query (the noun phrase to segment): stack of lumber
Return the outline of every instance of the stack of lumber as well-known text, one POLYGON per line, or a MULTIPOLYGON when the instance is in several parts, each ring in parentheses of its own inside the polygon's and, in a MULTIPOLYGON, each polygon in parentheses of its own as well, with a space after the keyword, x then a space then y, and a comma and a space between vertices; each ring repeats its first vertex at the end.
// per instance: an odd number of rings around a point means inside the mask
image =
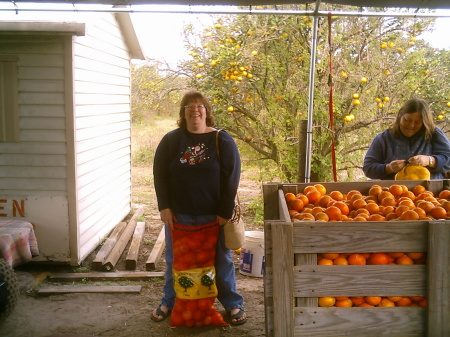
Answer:
MULTIPOLYGON (((125 261, 127 270, 136 270, 140 247, 145 233, 146 223, 137 221, 137 219, 143 215, 144 211, 141 207, 133 215, 128 223, 122 222, 115 227, 101 248, 97 253, 95 258, 92 263, 92 269, 98 271, 103 271, 110 272, 114 270, 118 261, 124 253, 129 243, 129 247, 125 261)), ((146 263, 146 271, 154 270, 157 263, 161 257, 165 246, 165 233, 163 227, 151 252, 146 263)))

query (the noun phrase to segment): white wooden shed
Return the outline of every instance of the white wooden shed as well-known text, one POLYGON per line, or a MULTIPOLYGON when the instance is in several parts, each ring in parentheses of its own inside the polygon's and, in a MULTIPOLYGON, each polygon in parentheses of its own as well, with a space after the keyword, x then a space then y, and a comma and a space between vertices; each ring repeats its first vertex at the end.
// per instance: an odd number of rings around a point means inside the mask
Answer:
POLYGON ((128 13, 92 13, 78 16, 77 22, 0 21, 0 217, 21 218, 34 224, 40 252, 34 260, 61 262, 77 265, 91 253, 116 224, 123 220, 131 212, 131 93, 130 60, 144 58, 128 13))

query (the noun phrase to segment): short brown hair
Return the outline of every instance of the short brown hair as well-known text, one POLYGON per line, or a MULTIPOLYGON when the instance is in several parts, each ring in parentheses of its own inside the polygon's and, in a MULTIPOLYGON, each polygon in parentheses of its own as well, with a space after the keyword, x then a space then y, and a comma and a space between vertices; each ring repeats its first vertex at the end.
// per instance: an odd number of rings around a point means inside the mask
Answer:
POLYGON ((206 125, 212 128, 215 124, 215 120, 211 113, 212 108, 207 98, 203 94, 196 90, 191 90, 186 92, 183 97, 180 104, 179 116, 179 120, 177 121, 178 127, 186 129, 187 127, 187 123, 185 117, 185 106, 191 101, 199 99, 201 100, 206 109, 206 125))
POLYGON ((397 137, 401 135, 400 127, 400 123, 401 119, 405 114, 409 114, 417 112, 421 114, 423 125, 425 129, 425 139, 430 140, 435 129, 435 125, 432 114, 431 110, 428 103, 424 99, 418 98, 411 98, 405 102, 399 110, 394 124, 391 128, 392 133, 397 137))

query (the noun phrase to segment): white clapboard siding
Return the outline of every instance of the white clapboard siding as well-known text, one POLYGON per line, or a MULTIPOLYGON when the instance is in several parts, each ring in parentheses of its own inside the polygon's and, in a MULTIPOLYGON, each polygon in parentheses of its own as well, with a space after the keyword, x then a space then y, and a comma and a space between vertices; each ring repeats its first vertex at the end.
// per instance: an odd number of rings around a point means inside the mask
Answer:
POLYGON ((44 92, 64 92, 64 81, 60 79, 56 79, 54 80, 20 80, 18 85, 19 91, 24 93, 27 92, 39 93, 44 92))
POLYGON ((22 179, 29 178, 48 178, 52 179, 57 178, 63 178, 63 179, 67 178, 67 173, 64 167, 56 167, 49 171, 47 167, 38 167, 24 166, 19 170, 15 167, 5 167, 2 171, 2 177, 7 178, 18 178, 22 179))
POLYGON ((44 121, 42 118, 34 117, 22 117, 20 120, 19 126, 21 129, 28 130, 38 129, 39 130, 65 130, 65 118, 46 118, 44 121))
POLYGON ((20 130, 20 137, 21 141, 32 142, 52 142, 50 141, 59 142, 66 142, 66 135, 65 130, 20 130))
MULTIPOLYGON (((48 101, 46 105, 32 105, 24 104, 20 106, 20 116, 27 117, 32 117, 36 116, 45 117, 65 117, 64 105, 51 105, 48 101)), ((41 86, 44 87, 44 85, 41 86)))
POLYGON ((65 166, 67 162, 65 155, 57 154, 56 155, 48 154, 40 155, 42 154, 29 154, 25 155, 17 153, 13 153, 11 154, 3 154, 0 157, 0 165, 7 167, 8 165, 13 167, 16 166, 27 166, 31 167, 36 166, 50 167, 65 166))
POLYGON ((77 200, 79 228, 79 258, 83 258, 98 246, 98 243, 131 211, 131 115, 130 111, 131 87, 129 54, 114 15, 102 15, 89 25, 85 35, 76 39, 73 52, 74 56, 75 126, 75 135, 77 142, 75 149, 76 161, 77 200))
POLYGON ((67 185, 65 179, 57 179, 53 178, 49 179, 41 178, 31 178, 27 179, 17 178, 0 178, 0 186, 2 186, 2 189, 20 191, 29 193, 33 195, 43 192, 48 193, 54 191, 61 191, 65 192, 67 185))
POLYGON ((59 143, 47 142, 31 143, 21 142, 16 144, 12 144, 15 146, 3 147, 2 152, 4 154, 8 153, 9 154, 21 153, 29 155, 30 154, 45 154, 49 153, 56 154, 61 154, 65 155, 66 152, 66 148, 65 144, 59 143))

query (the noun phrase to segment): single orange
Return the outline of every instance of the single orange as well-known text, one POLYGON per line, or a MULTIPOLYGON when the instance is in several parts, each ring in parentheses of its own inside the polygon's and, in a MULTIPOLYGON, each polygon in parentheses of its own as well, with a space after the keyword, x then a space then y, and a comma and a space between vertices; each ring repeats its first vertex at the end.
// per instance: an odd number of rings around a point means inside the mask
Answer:
POLYGON ((423 209, 427 214, 435 207, 434 204, 428 201, 421 201, 417 203, 417 207, 419 207, 423 209))
POLYGON ((376 196, 372 196, 370 195, 365 197, 365 201, 368 203, 371 202, 379 204, 378 203, 378 198, 376 196))
POLYGON ((410 299, 415 302, 418 302, 426 298, 424 297, 426 296, 409 296, 410 299))
POLYGON ((340 300, 336 300, 335 306, 338 307, 352 307, 353 305, 353 303, 351 299, 347 298, 347 299, 340 300))
POLYGON ((412 190, 412 191, 415 195, 416 196, 417 196, 426 191, 426 188, 424 186, 420 185, 416 185, 412 190))
POLYGON ((441 202, 441 207, 445 209, 449 214, 450 210, 450 201, 448 200, 444 201, 442 204, 441 202))
POLYGON ((377 306, 380 307, 395 307, 396 305, 390 300, 386 298, 383 298, 377 306))
POLYGON ((395 210, 395 214, 396 213, 398 217, 401 217, 402 214, 407 211, 410 210, 408 206, 404 205, 400 205, 402 206, 398 206, 395 210))
POLYGON ((436 219, 446 219, 447 215, 447 211, 442 207, 438 206, 430 210, 429 215, 436 219))
POLYGON ((309 203, 309 199, 307 198, 305 194, 300 193, 296 195, 297 198, 301 200, 304 204, 305 205, 307 205, 309 203))
POLYGON ((324 212, 318 212, 318 213, 314 215, 316 221, 323 221, 328 222, 329 220, 329 216, 324 212))
POLYGON ((386 206, 384 207, 389 206, 395 206, 396 204, 395 198, 391 197, 386 197, 381 200, 381 205, 386 206))
POLYGON ((390 212, 392 213, 388 213, 385 217, 387 221, 397 220, 398 218, 397 214, 394 212, 390 212))
POLYGON ((406 254, 408 256, 413 260, 417 260, 423 258, 425 254, 422 252, 411 252, 406 254))
POLYGON ((349 207, 348 206, 345 202, 341 201, 337 201, 332 205, 340 209, 341 213, 344 215, 348 215, 350 211, 349 207))
POLYGON ((344 196, 342 192, 338 191, 333 191, 329 193, 329 196, 333 199, 337 201, 339 201, 344 200, 344 196))
POLYGON ((300 213, 298 217, 296 217, 296 219, 306 221, 315 221, 315 216, 310 213, 300 213))
POLYGON ((316 206, 312 209, 311 213, 312 215, 316 215, 317 213, 325 211, 323 210, 325 209, 319 206, 316 206))
POLYGON ((414 262, 409 256, 405 255, 402 256, 396 259, 396 263, 400 265, 410 265, 414 264, 414 262))
POLYGON ((415 206, 414 202, 412 200, 408 199, 403 199, 405 200, 400 200, 397 204, 397 206, 405 205, 409 207, 411 209, 413 209, 415 206))
POLYGON ((321 255, 325 258, 332 260, 333 260, 339 257, 339 253, 322 253, 321 255))
POLYGON ((285 199, 287 203, 292 200, 296 199, 296 195, 293 193, 286 193, 285 195, 285 199))
POLYGON ((424 299, 418 302, 418 303, 420 307, 426 307, 427 305, 427 301, 428 300, 424 299))
POLYGON ((306 193, 306 197, 308 198, 309 202, 313 204, 318 201, 321 197, 322 196, 320 192, 316 190, 312 190, 306 193))
POLYGON ((352 205, 353 209, 355 209, 364 208, 367 204, 365 200, 363 199, 357 199, 353 201, 352 205))
POLYGON ((401 220, 419 220, 420 217, 418 213, 417 213, 413 210, 408 210, 404 212, 403 212, 400 217, 401 220))
POLYGON ((378 204, 371 202, 370 203, 366 203, 368 204, 364 207, 369 211, 370 214, 374 214, 380 212, 380 208, 378 204))
POLYGON ((341 256, 333 260, 333 265, 347 265, 349 264, 347 259, 345 257, 341 256))
POLYGON ((308 192, 313 191, 317 191, 317 190, 313 185, 309 185, 305 187, 303 191, 304 194, 306 195, 308 192))
POLYGON ((380 214, 372 214, 366 219, 369 221, 385 221, 386 219, 387 218, 380 214))
POLYGON ((327 207, 328 203, 332 200, 334 200, 330 197, 332 196, 326 195, 324 195, 319 199, 318 204, 322 207, 327 207))
POLYGON ((304 206, 304 204, 302 200, 296 198, 290 201, 289 200, 288 207, 291 209, 298 211, 302 210, 304 206))
POLYGON ((363 254, 355 253, 348 257, 348 263, 351 265, 366 265, 366 259, 363 254))
POLYGON ((333 261, 329 259, 323 258, 322 258, 318 260, 318 265, 333 265, 333 261))
POLYGON ((368 260, 368 264, 375 265, 385 265, 389 263, 389 258, 387 254, 385 253, 373 253, 368 260))
POLYGON ((359 215, 355 217, 354 216, 353 221, 367 221, 367 218, 361 215, 359 215))
POLYGON ((379 304, 381 302, 382 298, 379 296, 365 296, 365 302, 370 305, 375 306, 379 304))
POLYGON ((419 215, 419 219, 425 217, 426 215, 426 214, 425 210, 419 207, 415 207, 414 209, 413 207, 413 211, 414 211, 419 215))
POLYGON ((360 191, 356 190, 351 190, 347 193, 346 198, 347 200, 351 200, 352 196, 356 194, 361 195, 363 194, 360 191))
POLYGON ((325 212, 329 217, 330 221, 331 220, 339 221, 341 217, 342 213, 340 209, 338 207, 334 206, 329 206, 331 207, 326 208, 325 212))
POLYGON ((358 306, 364 303, 365 303, 364 297, 362 296, 353 296, 355 297, 350 297, 351 300, 353 304, 353 306, 358 306))
POLYGON ((378 200, 381 201, 385 198, 387 198, 385 197, 391 198, 395 200, 395 197, 391 192, 383 190, 378 196, 378 200))
MULTIPOLYGON (((386 215, 392 212, 394 212, 395 208, 394 210, 394 206, 383 206, 382 214, 386 215)), ((381 207, 380 208, 381 210, 381 207)))
POLYGON ((319 306, 322 307, 331 307, 335 305, 336 299, 333 297, 319 297, 318 302, 319 306))
POLYGON ((414 193, 410 191, 404 191, 406 192, 402 193, 401 197, 405 197, 413 201, 417 198, 416 197, 414 193))
POLYGON ((438 195, 440 199, 450 199, 450 190, 443 190, 438 194, 440 195, 438 195))
POLYGON ((404 191, 401 185, 395 184, 394 184, 389 187, 389 192, 390 192, 395 196, 400 196, 404 191))
POLYGON ((374 306, 369 304, 365 302, 357 306, 360 307, 374 307, 374 306))
POLYGON ((388 296, 387 298, 391 301, 395 303, 396 302, 398 301, 403 297, 399 296, 388 296))
POLYGON ((404 255, 406 254, 402 252, 391 252, 393 253, 388 253, 388 255, 394 258, 398 258, 403 256, 404 255))
POLYGON ((403 307, 409 306, 411 305, 413 301, 408 297, 403 297, 395 303, 397 307, 398 306, 403 307))
POLYGON ((378 196, 382 191, 382 187, 379 185, 373 185, 369 190, 368 195, 373 196, 378 196))
POLYGON ((320 195, 325 195, 326 193, 326 189, 324 185, 320 184, 315 184, 314 187, 322 194, 320 195))

